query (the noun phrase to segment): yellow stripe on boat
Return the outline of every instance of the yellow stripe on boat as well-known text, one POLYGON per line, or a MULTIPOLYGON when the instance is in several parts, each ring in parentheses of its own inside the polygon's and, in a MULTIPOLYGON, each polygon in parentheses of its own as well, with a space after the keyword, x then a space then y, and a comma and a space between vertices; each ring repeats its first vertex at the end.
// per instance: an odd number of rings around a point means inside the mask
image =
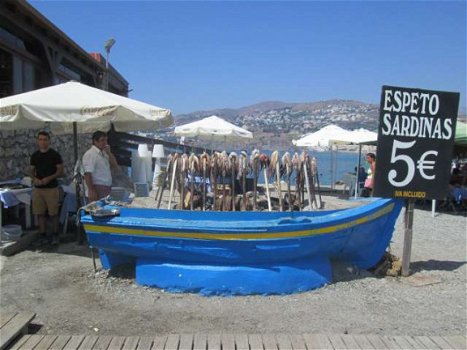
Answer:
POLYGON ((136 229, 108 226, 110 225, 102 225, 84 224, 84 227, 87 232, 96 232, 110 234, 135 235, 140 236, 174 237, 188 239, 230 240, 251 240, 274 239, 294 238, 332 233, 359 225, 376 219, 389 213, 393 210, 394 203, 391 204, 380 210, 370 215, 345 223, 316 229, 285 232, 253 233, 208 233, 186 232, 181 233, 172 231, 167 232, 163 231, 157 231, 149 229, 136 229))

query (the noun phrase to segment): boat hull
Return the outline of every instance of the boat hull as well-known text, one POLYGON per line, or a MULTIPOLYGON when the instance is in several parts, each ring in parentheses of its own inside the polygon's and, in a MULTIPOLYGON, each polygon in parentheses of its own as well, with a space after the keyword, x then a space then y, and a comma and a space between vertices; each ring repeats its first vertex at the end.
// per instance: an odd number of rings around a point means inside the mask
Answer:
POLYGON ((149 209, 121 208, 120 216, 106 219, 83 215, 81 219, 91 246, 98 248, 103 268, 110 269, 124 263, 134 263, 136 267, 136 283, 182 292, 199 292, 206 295, 217 294, 225 295, 238 294, 283 294, 310 290, 331 282, 332 276, 330 259, 345 260, 361 268, 371 268, 380 260, 390 241, 403 202, 389 199, 375 199, 363 206, 346 210, 306 212, 208 212, 149 209))

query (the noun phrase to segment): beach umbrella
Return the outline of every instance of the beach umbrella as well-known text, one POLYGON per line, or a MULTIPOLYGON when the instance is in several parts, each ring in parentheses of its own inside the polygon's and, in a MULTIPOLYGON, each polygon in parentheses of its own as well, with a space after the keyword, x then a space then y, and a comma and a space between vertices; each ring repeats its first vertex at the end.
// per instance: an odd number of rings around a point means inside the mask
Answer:
POLYGON ((75 162, 77 158, 78 153, 77 144, 77 133, 91 133, 97 130, 108 131, 112 124, 116 131, 151 131, 171 125, 173 120, 170 110, 151 105, 143 102, 118 95, 76 82, 67 82, 62 84, 52 86, 0 99, 0 130, 36 129, 48 127, 56 134, 74 134, 74 140, 75 162))
POLYGON ((322 148, 326 149, 330 148, 331 166, 331 189, 335 188, 334 187, 334 177, 335 169, 337 166, 336 162, 337 156, 333 158, 334 154, 330 140, 348 132, 348 131, 334 124, 331 124, 326 126, 315 132, 308 134, 301 138, 297 140, 293 140, 292 142, 295 146, 299 147, 322 148))
POLYGON ((458 120, 456 124, 455 135, 455 141, 454 141, 456 145, 462 145, 466 146, 467 144, 467 123, 458 120))
POLYGON ((249 139, 253 138, 253 134, 249 131, 226 121, 214 115, 197 121, 179 126, 175 127, 174 133, 176 136, 193 137, 202 138, 213 141, 233 141, 241 139, 249 139))
POLYGON ((359 145, 359 151, 357 167, 355 183, 355 198, 357 197, 359 185, 358 180, 358 175, 361 164, 361 153, 362 145, 376 145, 377 143, 378 134, 369 130, 361 128, 362 129, 351 130, 353 131, 347 131, 336 136, 329 140, 329 144, 340 145, 359 145))
POLYGON ((77 129, 79 133, 90 133, 96 130, 108 131, 112 123, 116 131, 150 131, 169 126, 174 122, 169 110, 151 105, 140 101, 118 95, 76 82, 68 82, 52 86, 0 99, 0 121, 2 130, 9 130, 42 128, 48 125, 55 134, 73 133, 73 123, 77 122, 77 129))
POLYGON ((366 129, 360 128, 362 129, 357 129, 350 131, 346 131, 331 137, 329 141, 330 144, 339 145, 376 145, 378 136, 377 132, 373 132, 366 129))
POLYGON ((348 131, 336 125, 332 124, 326 126, 315 132, 308 134, 301 138, 297 140, 293 140, 292 142, 295 146, 300 147, 329 147, 329 143, 331 139, 335 139, 341 135, 347 133, 348 131))

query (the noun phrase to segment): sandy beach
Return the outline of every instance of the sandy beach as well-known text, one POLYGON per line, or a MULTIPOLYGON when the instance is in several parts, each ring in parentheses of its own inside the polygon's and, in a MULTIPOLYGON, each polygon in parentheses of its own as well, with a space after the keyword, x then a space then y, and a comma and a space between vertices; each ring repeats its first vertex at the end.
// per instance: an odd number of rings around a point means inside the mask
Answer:
MULTIPOLYGON (((303 293, 290 295, 228 297, 205 297, 195 294, 172 294, 162 290, 138 286, 131 272, 124 269, 111 275, 100 269, 95 274, 89 248, 70 242, 61 244, 56 250, 31 248, 10 257, 1 257, 1 311, 31 311, 37 314, 35 322, 39 334, 147 335, 173 333, 284 333, 295 334, 311 332, 332 333, 403 335, 453 335, 466 333, 467 317, 466 216, 439 213, 433 218, 428 210, 415 209, 411 269, 411 277, 377 277, 365 270, 357 271, 354 267, 334 262, 334 282, 324 287, 303 293)), ((401 257, 403 244, 403 214, 398 220, 390 249, 392 254, 401 257)), ((326 197, 327 204, 344 205, 349 202, 326 197)))

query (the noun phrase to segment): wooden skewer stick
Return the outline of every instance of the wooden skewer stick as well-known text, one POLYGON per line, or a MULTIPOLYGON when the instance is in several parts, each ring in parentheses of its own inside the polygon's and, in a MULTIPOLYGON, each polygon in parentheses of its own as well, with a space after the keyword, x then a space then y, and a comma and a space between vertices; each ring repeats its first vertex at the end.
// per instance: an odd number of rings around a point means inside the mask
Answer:
POLYGON ((165 174, 164 175, 162 186, 163 187, 159 187, 159 191, 157 194, 158 198, 157 205, 158 210, 160 207, 161 202, 163 195, 163 193, 167 184, 168 180, 168 172, 169 166, 167 164, 167 169, 166 171, 167 173, 165 174))
POLYGON ((243 197, 244 209, 246 212, 247 208, 246 188, 246 156, 242 154, 240 159, 241 163, 242 183, 242 191, 243 197))
POLYGON ((268 211, 272 211, 271 204, 269 188, 269 182, 267 174, 267 170, 268 169, 264 168, 264 174, 266 189, 267 200, 268 206, 268 211))
POLYGON ((305 159, 303 163, 304 172, 305 176, 306 188, 309 204, 309 205, 311 209, 312 203, 311 197, 310 184, 308 174, 308 170, 306 158, 305 159))
POLYGON ((319 209, 318 204, 316 197, 315 181, 313 180, 315 179, 313 175, 313 166, 309 158, 307 158, 307 162, 310 161, 309 174, 311 192, 312 194, 313 206, 315 209, 319 209))
POLYGON ((290 179, 292 168, 292 166, 290 156, 288 152, 286 152, 283 157, 282 160, 283 165, 285 166, 287 182, 287 193, 288 199, 289 211, 293 211, 293 207, 291 199, 290 184, 290 179))
POLYGON ((177 163, 178 163, 176 158, 173 161, 173 167, 172 171, 171 184, 170 188, 168 205, 167 209, 171 209, 172 200, 174 187, 176 175, 177 163))
POLYGON ((190 168, 191 181, 190 186, 190 210, 191 210, 195 209, 193 207, 194 187, 194 183, 195 179, 194 180, 195 170, 194 161, 194 157, 191 157, 190 168))
POLYGON ((205 211, 206 203, 206 169, 206 157, 203 156, 202 159, 203 172, 203 176, 202 183, 203 183, 202 190, 202 211, 205 211))
POLYGON ((223 163, 222 168, 222 211, 225 211, 226 209, 226 186, 225 179, 226 175, 225 166, 223 163))
POLYGON ((312 157, 311 164, 312 168, 312 172, 314 179, 315 183, 316 181, 316 186, 318 194, 319 202, 318 209, 323 209, 324 206, 323 203, 321 195, 319 180, 319 174, 318 170, 317 161, 315 157, 312 157))
POLYGON ((258 172, 258 160, 259 159, 255 158, 253 160, 253 184, 253 192, 254 190, 253 197, 253 211, 256 211, 257 207, 256 202, 257 204, 257 190, 258 172))
POLYGON ((217 188, 217 182, 218 168, 217 155, 215 154, 214 153, 211 159, 211 175, 212 181, 213 201, 213 210, 216 210, 216 206, 217 188))
POLYGON ((288 168, 287 173, 287 190, 289 205, 289 211, 292 211, 293 209, 293 203, 291 197, 290 177, 290 175, 291 173, 288 168))
POLYGON ((180 209, 183 209, 184 207, 184 200, 185 178, 185 173, 186 169, 185 166, 185 162, 183 156, 181 157, 179 161, 181 162, 180 173, 179 171, 180 190, 180 196, 179 205, 180 209))
POLYGON ((276 169, 276 174, 277 192, 279 200, 279 209, 282 213, 283 209, 283 207, 281 185, 281 181, 280 170, 279 159, 276 163, 275 167, 276 169))
POLYGON ((235 176, 236 164, 235 157, 231 157, 231 201, 232 211, 235 211, 235 176))
POLYGON ((161 181, 159 180, 164 174, 162 184, 159 183, 159 186, 157 186, 157 190, 155 195, 156 207, 159 208, 160 204, 159 198, 161 197, 161 192, 163 192, 165 187, 166 181, 166 172, 169 167, 170 159, 169 159, 167 163, 167 167, 165 172, 161 172, 158 177, 157 182, 161 181))

